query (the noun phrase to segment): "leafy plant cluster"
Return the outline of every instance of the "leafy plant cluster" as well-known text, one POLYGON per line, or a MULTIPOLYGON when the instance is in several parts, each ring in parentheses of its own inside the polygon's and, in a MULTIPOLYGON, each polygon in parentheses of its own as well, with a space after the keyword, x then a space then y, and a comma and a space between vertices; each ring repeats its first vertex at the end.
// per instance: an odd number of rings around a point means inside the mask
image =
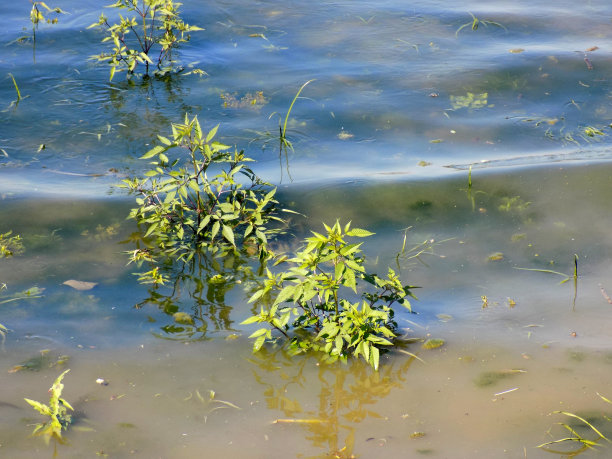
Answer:
MULTIPOLYGON (((179 10, 181 4, 172 0, 118 0, 109 7, 134 14, 130 16, 119 15, 119 23, 109 23, 109 18, 102 13, 97 23, 92 24, 87 28, 94 28, 101 27, 105 28, 106 34, 102 42, 112 42, 112 48, 109 52, 105 52, 92 56, 92 59, 110 64, 110 80, 112 80, 116 72, 126 71, 129 78, 141 63, 145 67, 144 76, 149 76, 151 69, 154 76, 164 76, 179 69, 172 53, 181 44, 190 40, 190 32, 204 30, 200 27, 187 25, 180 17, 179 10)), ((202 74, 201 70, 193 71, 202 74)))
MULTIPOLYGON (((175 261, 186 263, 204 257, 220 260, 235 260, 243 257, 260 259, 260 273, 267 275, 252 291, 251 301, 260 304, 260 312, 243 323, 265 323, 265 327, 253 333, 255 351, 259 350, 275 330, 285 337, 292 352, 319 351, 329 361, 361 356, 375 368, 379 366, 380 350, 392 344, 396 328, 393 306, 396 302, 410 309, 411 286, 402 284, 398 275, 390 268, 385 278, 367 272, 360 242, 353 242, 351 238, 363 238, 374 233, 346 225, 325 226, 325 234, 315 233, 305 240, 305 247, 290 258, 286 254, 275 255, 270 246, 271 241, 285 230, 286 223, 281 217, 279 203, 275 198, 276 188, 260 179, 247 164, 251 161, 244 153, 214 140, 218 126, 204 133, 197 117, 185 116, 184 123, 172 124, 172 137, 158 136, 159 143, 141 157, 151 161, 151 169, 142 176, 125 179, 122 186, 135 195, 137 205, 129 214, 143 230, 137 248, 130 252, 130 261, 140 266, 146 262, 153 269, 138 274, 140 283, 152 284, 155 289, 171 280, 167 275, 175 261), (275 258, 274 274, 265 264, 275 258), (363 281, 369 288, 357 287, 363 281)), ((179 323, 195 326, 183 318, 179 323)), ((153 299, 165 300, 158 294, 153 299)), ((230 281, 221 275, 224 284, 230 281)))
MULTIPOLYGON (((245 156, 244 152, 235 150, 214 140, 217 126, 207 133, 203 132, 197 117, 190 118, 186 116, 183 124, 172 124, 172 139, 159 136, 160 143, 145 154, 142 159, 152 159, 152 168, 144 176, 124 180, 123 186, 136 196, 137 207, 131 210, 130 217, 146 228, 144 236, 146 242, 144 246, 131 252, 131 261, 138 263, 168 258, 188 261, 199 251, 209 252, 219 257, 242 250, 263 260, 269 257, 268 238, 281 231, 277 224, 283 221, 275 212, 278 203, 275 198, 276 188, 261 180, 248 166, 251 159, 245 156)), ((153 270, 141 275, 140 280, 147 283, 163 284, 165 280, 157 265, 153 270)))
POLYGON ((374 234, 362 229, 350 227, 350 222, 343 227, 337 222, 332 226, 324 225, 325 234, 313 232, 313 236, 306 239, 306 246, 291 258, 281 257, 278 264, 290 264, 287 269, 275 275, 267 269, 267 278, 263 287, 255 292, 249 301, 262 303, 259 313, 242 323, 264 323, 268 327, 261 328, 253 333, 255 351, 259 350, 266 340, 272 340, 272 329, 280 332, 289 342, 289 347, 292 352, 298 353, 310 350, 323 352, 327 361, 345 359, 350 353, 355 357, 362 356, 373 368, 378 369, 380 346, 391 346, 395 328, 393 304, 398 303, 411 310, 411 306, 407 297, 414 297, 410 290, 413 286, 403 285, 395 272, 389 268, 386 278, 367 272, 364 266, 365 258, 361 250, 362 243, 351 242, 348 238, 361 238, 374 234), (373 291, 365 290, 358 294, 358 281, 364 281, 373 287, 373 291), (293 328, 293 337, 288 333, 293 328))
POLYGON ((56 24, 58 21, 58 16, 61 14, 68 14, 59 7, 49 7, 45 2, 39 1, 32 1, 32 7, 30 13, 30 20, 33 26, 33 37, 35 41, 36 35, 36 31, 40 22, 44 21, 48 24, 56 24), (52 17, 46 16, 44 14, 52 15, 52 17))
POLYGON ((62 393, 64 386, 62 382, 63 378, 70 370, 68 369, 58 376, 49 390, 50 394, 49 405, 31 399, 25 398, 25 401, 41 414, 49 418, 45 423, 37 423, 32 435, 35 436, 43 436, 47 444, 52 437, 62 443, 64 442, 62 435, 62 429, 66 430, 72 420, 72 416, 68 412, 68 410, 74 411, 73 407, 62 397, 62 393))
MULTIPOLYGON (((11 231, 1 234, 0 235, 0 258, 8 258, 23 251, 23 245, 21 241, 21 237, 18 235, 12 235, 11 231)), ((4 325, 0 323, 0 337, 3 342, 8 330, 4 325)), ((7 285, 0 282, 0 292, 7 289, 7 285)), ((0 296, 0 304, 2 304, 12 300, 13 299, 3 300, 0 296)))
POLYGON ((20 235, 12 235, 11 231, 1 234, 0 234, 0 258, 7 258, 22 253, 24 249, 20 235))

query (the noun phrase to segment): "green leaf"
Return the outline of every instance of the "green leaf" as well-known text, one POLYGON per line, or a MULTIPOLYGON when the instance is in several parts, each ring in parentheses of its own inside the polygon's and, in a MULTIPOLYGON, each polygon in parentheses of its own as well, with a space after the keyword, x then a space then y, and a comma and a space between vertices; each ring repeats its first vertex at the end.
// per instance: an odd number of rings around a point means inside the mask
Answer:
POLYGON ((265 290, 263 289, 261 289, 257 291, 249 298, 248 303, 251 303, 256 301, 260 298, 265 294, 265 290))
POLYGON ((223 225, 222 232, 222 233, 226 240, 232 244, 234 246, 235 246, 234 235, 232 228, 226 225, 223 225))
POLYGON ((354 228, 347 232, 346 231, 346 235, 354 237, 366 237, 376 234, 369 231, 363 229, 355 228, 354 228))
POLYGON ((252 316, 248 318, 241 322, 241 325, 247 325, 249 324, 261 322, 261 317, 258 315, 254 316, 252 316))
POLYGON ((345 268, 345 264, 342 262, 340 262, 336 264, 335 269, 335 280, 338 281, 341 277, 344 272, 345 268))
POLYGON ((379 350, 376 346, 372 346, 371 353, 371 358, 370 362, 373 368, 377 371, 379 367, 379 350))
POLYGON ((297 287, 294 285, 289 285, 285 287, 284 287, 278 295, 274 303, 276 306, 276 304, 280 304, 288 300, 289 299, 294 299, 295 292, 297 291, 297 287))
POLYGON ((255 341, 253 345, 253 351, 255 352, 259 351, 265 342, 266 337, 264 334, 263 336, 259 336, 255 341))
POLYGON ((215 221, 215 222, 211 231, 211 239, 214 239, 216 235, 217 235, 221 225, 219 221, 215 221))
POLYGON ((51 416, 52 414, 51 410, 47 405, 31 399, 24 398, 25 401, 29 404, 37 411, 41 414, 47 416, 51 416))
POLYGON ((157 137, 160 142, 167 146, 171 146, 172 144, 172 143, 168 138, 158 135, 157 137))
POLYGON ((345 285, 350 288, 355 292, 356 292, 356 282, 355 273, 352 269, 347 269, 345 272, 344 285, 345 285))
POLYGON ((210 130, 205 139, 206 143, 208 143, 213 139, 217 132, 219 125, 216 125, 215 127, 210 130))
POLYGON ((259 337, 266 334, 268 330, 269 329, 263 328, 261 328, 257 330, 250 335, 249 338, 254 338, 259 337))
POLYGON ((141 159, 149 159, 155 156, 168 150, 168 146, 157 145, 159 146, 156 146, 150 150, 144 155, 139 158, 141 159))

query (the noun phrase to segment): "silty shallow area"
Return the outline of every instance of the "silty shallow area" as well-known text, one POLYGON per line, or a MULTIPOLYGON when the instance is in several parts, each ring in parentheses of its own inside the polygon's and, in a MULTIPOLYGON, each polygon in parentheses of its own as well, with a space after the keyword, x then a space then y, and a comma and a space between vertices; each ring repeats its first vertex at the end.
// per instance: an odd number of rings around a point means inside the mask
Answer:
MULTIPOLYGON (((66 2, 57 5, 70 12, 53 25, 38 29, 34 64, 31 41, 6 45, 0 55, 1 74, 13 74, 25 99, 8 109, 16 94, 9 76, 0 87, 0 146, 7 155, 0 159, 0 232, 11 230, 23 236, 26 253, 0 264, 0 280, 10 288, 3 296, 37 286, 44 297, 0 304, 0 322, 10 328, 0 358, 1 453, 7 457, 43 457, 54 452, 41 439, 29 438, 31 424, 40 420, 22 398, 47 401, 47 390, 62 368, 69 368, 64 395, 77 409, 67 446, 58 446, 58 457, 192 457, 199 455, 242 457, 551 457, 536 445, 568 435, 556 422, 570 422, 555 409, 581 414, 608 435, 612 426, 604 417, 609 408, 597 393, 606 396, 612 370, 610 276, 609 67, 612 10, 607 3, 512 3, 372 2, 229 2, 182 6, 186 21, 204 27, 180 53, 181 62, 206 69, 208 77, 173 77, 171 81, 127 84, 120 74, 109 84, 107 69, 85 59, 100 51, 100 34, 87 28, 102 10, 98 2, 66 2), (151 293, 138 284, 125 255, 134 223, 124 220, 133 202, 114 187, 126 174, 142 172, 147 165, 137 159, 186 112, 197 115, 208 128, 221 123, 220 136, 258 159, 255 170, 278 185, 282 203, 309 217, 293 221, 298 238, 337 218, 377 232, 364 245, 371 266, 382 271, 399 263, 403 279, 420 287, 413 308, 418 315, 401 313, 398 320, 407 338, 445 339, 444 347, 426 351, 419 340, 384 356, 379 374, 357 362, 335 366, 320 366, 315 356, 288 358, 278 348, 251 355, 250 328, 239 324, 252 313, 236 267, 224 266, 225 285, 185 283, 172 302, 147 302, 151 293), (288 131, 296 150, 280 158, 275 141, 277 113, 284 114, 299 86, 314 78, 294 107, 288 131), (396 258, 407 226, 409 246, 433 240, 434 252, 418 259, 396 258), (72 280, 97 283, 91 290, 79 290, 63 283, 72 280), (194 325, 176 323, 175 312, 191 313, 194 325), (470 13, 489 23, 473 31, 470 13), (572 278, 575 254, 578 258, 577 292, 572 278), (561 275, 515 268, 551 270, 567 274, 569 282, 561 275)), ((0 35, 5 44, 27 34, 29 5, 9 4, 7 26, 0 35)), ((198 273, 203 280, 215 275, 207 267, 198 273)))

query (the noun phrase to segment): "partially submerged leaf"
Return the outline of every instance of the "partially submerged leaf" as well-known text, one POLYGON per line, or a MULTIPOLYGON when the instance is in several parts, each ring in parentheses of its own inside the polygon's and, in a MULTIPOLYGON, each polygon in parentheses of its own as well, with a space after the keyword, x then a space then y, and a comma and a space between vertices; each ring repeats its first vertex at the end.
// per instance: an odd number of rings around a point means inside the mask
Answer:
POLYGON ((441 347, 445 344, 445 340, 441 339, 428 339, 423 343, 422 348, 425 349, 429 350, 434 349, 441 347))

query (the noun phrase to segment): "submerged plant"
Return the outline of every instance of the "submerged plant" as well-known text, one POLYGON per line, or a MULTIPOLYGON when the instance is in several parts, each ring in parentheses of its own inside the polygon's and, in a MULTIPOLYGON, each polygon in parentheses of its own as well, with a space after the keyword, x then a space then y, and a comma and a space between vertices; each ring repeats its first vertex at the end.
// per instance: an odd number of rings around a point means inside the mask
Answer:
POLYGON ((462 108, 466 108, 470 110, 481 109, 479 108, 493 107, 488 102, 488 93, 486 92, 478 94, 475 94, 471 92, 467 92, 465 96, 460 96, 450 95, 450 100, 453 110, 458 110, 462 108))
POLYGON ((23 252, 24 248, 19 235, 12 235, 12 231, 9 231, 0 235, 0 258, 7 258, 23 252))
POLYGON ((464 24, 459 27, 456 31, 455 35, 458 36, 459 32, 465 28, 470 27, 472 31, 476 31, 481 24, 486 27, 490 25, 501 28, 507 31, 506 27, 501 24, 497 22, 486 20, 482 20, 478 18, 473 14, 469 13, 473 20, 464 24))
POLYGON ((68 410, 74 411, 73 407, 64 399, 61 397, 64 386, 62 382, 63 378, 70 370, 68 369, 59 375, 49 390, 51 394, 49 401, 49 406, 40 402, 25 398, 25 401, 41 414, 49 418, 46 422, 37 424, 32 434, 34 436, 43 436, 47 444, 52 437, 62 443, 63 443, 62 429, 66 430, 71 422, 71 416, 68 412, 68 410))
POLYGON ((362 238, 374 234, 363 229, 351 228, 349 223, 342 227, 338 221, 332 226, 324 225, 324 234, 313 232, 313 236, 306 239, 306 246, 292 258, 282 257, 276 263, 290 266, 276 275, 268 270, 264 286, 256 291, 249 301, 261 303, 260 312, 242 323, 263 323, 267 326, 254 332, 250 338, 255 338, 254 351, 258 351, 266 340, 272 340, 272 330, 276 330, 289 341, 289 348, 294 354, 312 350, 321 352, 325 361, 345 360, 350 353, 355 357, 362 356, 373 368, 378 369, 380 349, 391 345, 396 327, 392 305, 397 302, 412 311, 408 297, 414 297, 410 290, 413 286, 403 284, 394 271, 389 267, 386 279, 367 272, 364 266, 365 260, 361 250, 362 243, 351 243, 348 238, 362 238), (359 279, 373 285, 373 291, 364 290, 359 295, 357 287, 359 279))
POLYGON ((582 417, 570 412, 562 411, 555 411, 551 414, 560 414, 578 421, 579 425, 572 425, 562 422, 556 423, 571 433, 570 436, 550 441, 537 446, 549 452, 573 457, 599 446, 601 441, 604 440, 611 444, 611 441, 590 422, 582 417), (560 446, 567 444, 572 445, 576 445, 578 449, 559 451, 553 447, 560 446), (590 435, 578 433, 579 428, 586 430, 590 435))
POLYGON ((563 284, 569 281, 569 280, 573 280, 573 288, 572 307, 575 308, 577 293, 578 271, 578 260, 579 258, 577 254, 574 254, 574 266, 573 273, 569 275, 567 274, 552 270, 545 269, 529 268, 514 268, 519 270, 539 272, 557 275, 564 277, 564 278, 559 284, 563 284))
MULTIPOLYGON (((134 73, 139 64, 143 64, 145 68, 144 76, 149 76, 152 66, 154 76, 163 76, 173 72, 182 70, 174 59, 172 53, 181 44, 190 40, 189 32, 203 30, 202 28, 188 25, 181 19, 179 9, 182 4, 171 0, 118 0, 108 7, 124 10, 135 15, 130 17, 125 17, 119 14, 120 22, 111 25, 106 16, 102 13, 98 22, 91 25, 87 28, 106 27, 107 36, 101 42, 112 42, 113 46, 112 51, 92 56, 92 58, 100 62, 107 62, 110 66, 110 80, 112 80, 116 72, 126 71, 129 78, 134 73)), ((203 74, 203 70, 194 70, 191 72, 203 74)))
MULTIPOLYGON (((204 134, 197 117, 190 119, 186 114, 184 123, 172 124, 172 138, 158 136, 160 144, 152 148, 141 158, 151 160, 152 168, 141 177, 130 178, 123 181, 123 186, 136 196, 137 207, 132 209, 129 216, 137 221, 144 231, 143 246, 131 252, 131 261, 140 264, 145 261, 156 263, 157 258, 188 261, 198 252, 206 252, 220 257, 243 250, 264 260, 269 257, 268 239, 281 231, 273 225, 284 221, 277 216, 276 188, 261 180, 248 166, 251 159, 245 156, 244 152, 235 150, 214 140, 218 126, 204 134)), ((141 282, 164 283, 164 278, 156 266, 152 271, 142 274, 141 282)))

